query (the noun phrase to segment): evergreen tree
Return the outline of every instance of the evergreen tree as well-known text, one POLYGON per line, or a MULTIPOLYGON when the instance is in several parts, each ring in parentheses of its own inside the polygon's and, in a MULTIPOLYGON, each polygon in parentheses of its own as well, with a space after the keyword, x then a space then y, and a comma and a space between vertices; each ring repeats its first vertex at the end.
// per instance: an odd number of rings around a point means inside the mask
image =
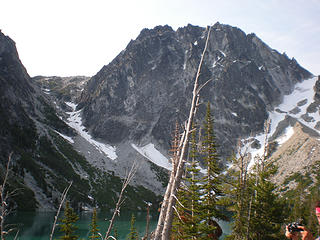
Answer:
POLYGON ((248 173, 248 159, 246 155, 241 153, 240 148, 238 154, 240 158, 232 157, 232 167, 228 169, 226 184, 225 184, 227 204, 230 210, 234 213, 233 215, 232 234, 225 239, 232 239, 239 240, 246 239, 248 230, 248 226, 249 204, 250 200, 253 195, 253 189, 252 189, 254 181, 251 174, 248 173))
POLYGON ((203 205, 202 214, 201 218, 203 219, 201 227, 200 226, 201 231, 204 235, 204 239, 208 237, 210 234, 217 233, 218 227, 214 219, 226 219, 226 217, 222 210, 221 205, 221 200, 218 200, 223 196, 222 185, 222 176, 221 174, 222 170, 219 165, 221 161, 217 152, 217 145, 213 127, 214 120, 211 114, 209 101, 207 105, 207 110, 205 120, 204 129, 205 127, 204 139, 202 147, 203 149, 202 153, 207 169, 205 176, 203 177, 202 194, 203 192, 202 205, 203 205))
POLYGON ((189 206, 187 206, 190 210, 190 223, 185 227, 185 231, 190 238, 191 239, 196 239, 200 236, 199 227, 201 223, 201 213, 202 209, 201 200, 201 187, 200 168, 197 143, 196 140, 196 130, 194 126, 194 131, 192 134, 191 145, 191 149, 190 154, 191 162, 189 166, 187 166, 187 175, 185 180, 188 186, 188 190, 189 206))
POLYGON ((64 212, 64 217, 61 221, 62 223, 60 226, 60 231, 64 233, 64 235, 59 239, 66 240, 74 240, 78 239, 79 235, 75 235, 75 231, 79 228, 75 226, 75 224, 79 218, 77 215, 69 205, 69 203, 67 200, 64 212))
POLYGON ((100 237, 98 233, 99 233, 99 230, 97 222, 97 213, 96 208, 93 209, 92 220, 90 226, 91 227, 90 232, 90 233, 89 239, 95 240, 100 239, 100 237))
POLYGON ((173 227, 173 239, 197 239, 200 235, 199 231, 201 207, 201 194, 200 192, 201 188, 200 184, 201 180, 199 175, 200 169, 198 157, 198 153, 196 139, 196 130, 193 126, 193 130, 190 143, 190 154, 189 154, 191 161, 187 164, 185 177, 184 177, 181 185, 178 191, 178 203, 176 206, 177 211, 175 215, 173 227))
POLYGON ((276 185, 270 181, 270 177, 274 171, 274 167, 272 164, 268 164, 267 168, 259 174, 258 178, 259 180, 255 187, 255 197, 252 203, 252 216, 250 219, 250 239, 262 240, 283 239, 283 235, 280 230, 285 218, 287 217, 286 204, 279 196, 276 192, 276 185))
POLYGON ((248 173, 248 162, 245 155, 238 153, 239 159, 235 160, 234 177, 233 191, 231 191, 231 196, 237 201, 233 203, 233 209, 235 213, 234 218, 233 233, 226 239, 243 239, 252 240, 283 239, 283 232, 280 231, 285 218, 287 218, 286 203, 279 195, 276 191, 276 184, 271 182, 271 178, 276 171, 276 169, 273 163, 268 161, 268 140, 267 135, 270 122, 265 125, 266 142, 263 156, 256 157, 254 166, 248 173))
POLYGON ((135 227, 135 218, 134 214, 132 214, 131 221, 130 233, 129 234, 127 238, 127 240, 138 240, 138 233, 136 228, 135 227))

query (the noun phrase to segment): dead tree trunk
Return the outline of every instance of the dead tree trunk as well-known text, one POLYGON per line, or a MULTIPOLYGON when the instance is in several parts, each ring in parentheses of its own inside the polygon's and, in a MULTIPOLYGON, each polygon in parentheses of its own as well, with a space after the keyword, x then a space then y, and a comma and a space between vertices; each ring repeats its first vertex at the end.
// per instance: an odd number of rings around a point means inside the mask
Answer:
POLYGON ((176 194, 180 184, 184 168, 185 162, 184 157, 187 149, 190 131, 191 131, 192 124, 197 107, 197 104, 199 100, 199 92, 202 86, 199 87, 198 79, 199 79, 201 67, 203 62, 205 53, 207 48, 211 29, 211 26, 208 31, 207 37, 205 45, 198 68, 195 81, 193 91, 193 95, 189 115, 186 126, 183 136, 181 140, 182 144, 181 151, 179 151, 179 158, 176 172, 174 176, 170 181, 173 184, 169 184, 167 189, 168 193, 168 205, 166 208, 162 207, 160 215, 164 219, 162 231, 156 232, 154 239, 158 240, 160 239, 165 240, 170 239, 170 235, 171 231, 173 218, 174 208, 176 201, 176 194))
POLYGON ((8 193, 5 188, 6 188, 7 180, 8 180, 9 170, 12 154, 11 152, 8 159, 8 161, 2 185, 0 187, 0 196, 1 200, 0 211, 0 230, 1 240, 5 240, 5 236, 8 232, 4 230, 4 222, 6 218, 9 213, 8 205, 7 202, 9 194, 8 193))
POLYGON ((169 198, 169 194, 170 194, 173 181, 175 177, 177 166, 178 159, 178 155, 181 145, 181 143, 179 143, 179 137, 180 139, 179 132, 179 127, 177 121, 176 123, 176 127, 173 145, 172 167, 172 168, 169 180, 166 191, 164 196, 158 221, 157 227, 155 231, 155 236, 158 238, 154 238, 159 240, 161 236, 163 228, 163 226, 167 210, 169 198))
POLYGON ((108 228, 105 236, 104 240, 106 240, 114 237, 110 236, 111 230, 112 230, 116 215, 119 215, 120 211, 120 208, 124 201, 122 198, 126 188, 129 184, 133 178, 137 170, 137 166, 136 163, 134 163, 125 179, 124 179, 121 191, 114 211, 108 228))
POLYGON ((55 216, 53 225, 52 230, 50 236, 50 238, 48 239, 52 240, 54 233, 55 229, 57 225, 58 216, 59 216, 62 206, 66 198, 68 192, 72 185, 72 181, 71 181, 68 187, 66 187, 62 194, 61 199, 61 201, 56 214, 55 216))

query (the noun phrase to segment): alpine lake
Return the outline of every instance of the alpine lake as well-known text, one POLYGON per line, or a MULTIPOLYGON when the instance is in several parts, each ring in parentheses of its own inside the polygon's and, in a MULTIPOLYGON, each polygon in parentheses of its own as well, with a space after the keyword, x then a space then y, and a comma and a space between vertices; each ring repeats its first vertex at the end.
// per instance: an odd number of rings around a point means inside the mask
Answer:
MULTIPOLYGON (((7 217, 6 224, 6 230, 10 228, 15 229, 5 238, 8 240, 13 240, 18 232, 17 239, 24 240, 49 240, 56 212, 14 212, 7 217)), ((126 240, 130 231, 132 214, 135 216, 135 227, 138 231, 140 240, 145 235, 146 227, 146 212, 121 212, 120 216, 117 216, 115 221, 114 228, 112 228, 117 230, 118 240, 126 240)), ((90 231, 90 225, 92 218, 92 212, 81 212, 79 215, 79 219, 76 224, 78 228, 75 235, 78 235, 80 240, 85 239, 89 239, 90 231)), ((97 212, 97 223, 99 227, 99 231, 103 237, 104 237, 109 224, 109 220, 111 219, 111 213, 101 212, 97 212)), ((158 212, 150 213, 150 218, 149 231, 153 231, 156 226, 158 218, 158 212)), ((223 239, 225 235, 230 232, 230 224, 226 222, 219 222, 222 228, 224 233, 220 239, 223 239)), ((52 239, 58 239, 64 234, 60 232, 58 224, 55 229, 55 233, 52 239)), ((63 216, 63 212, 60 212, 59 219, 63 216)), ((114 235, 113 231, 111 235, 114 235)))

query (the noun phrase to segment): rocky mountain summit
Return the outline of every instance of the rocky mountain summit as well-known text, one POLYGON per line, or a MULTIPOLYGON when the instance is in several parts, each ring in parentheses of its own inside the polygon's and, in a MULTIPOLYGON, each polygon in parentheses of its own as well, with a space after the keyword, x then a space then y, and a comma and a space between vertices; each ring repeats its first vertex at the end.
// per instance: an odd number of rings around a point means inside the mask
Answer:
MULTIPOLYGON (((189 107, 193 83, 206 38, 208 29, 190 25, 174 31, 170 26, 159 26, 152 29, 143 29, 137 39, 131 41, 126 48, 109 64, 103 67, 96 75, 91 78, 82 94, 78 109, 83 109, 82 115, 84 125, 93 136, 115 146, 132 143, 142 146, 151 143, 155 144, 164 154, 169 148, 169 144, 175 121, 184 122, 189 107)), ((204 117, 205 102, 210 101, 215 119, 215 130, 221 149, 222 156, 227 156, 231 154, 238 138, 243 138, 262 131, 264 122, 268 116, 267 110, 271 110, 282 101, 284 95, 292 92, 295 84, 308 78, 312 75, 299 65, 295 59, 289 59, 285 54, 281 54, 269 47, 253 34, 246 34, 238 28, 216 23, 212 28, 204 63, 201 71, 200 84, 210 81, 200 92, 201 100, 198 115, 198 122, 204 117)))

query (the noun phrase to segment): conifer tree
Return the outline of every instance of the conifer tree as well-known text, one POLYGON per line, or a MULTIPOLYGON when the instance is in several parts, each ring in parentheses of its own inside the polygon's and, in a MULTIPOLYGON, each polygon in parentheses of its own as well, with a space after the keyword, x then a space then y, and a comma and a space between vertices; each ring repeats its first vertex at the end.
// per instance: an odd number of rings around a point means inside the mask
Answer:
POLYGON ((90 233, 89 239, 95 240, 100 239, 100 237, 98 233, 99 233, 99 230, 97 222, 97 213, 96 208, 93 209, 92 220, 90 226, 91 227, 90 232, 90 233))
POLYGON ((63 224, 60 225, 60 231, 64 233, 64 235, 59 239, 66 240, 74 240, 78 239, 79 235, 75 235, 75 231, 79 228, 74 224, 78 221, 79 217, 78 216, 69 205, 69 203, 67 200, 64 212, 64 217, 61 221, 63 224))
POLYGON ((127 240, 138 240, 138 233, 136 228, 135 227, 135 218, 134 214, 132 214, 131 221, 130 233, 129 234, 127 238, 127 240))
POLYGON ((223 196, 222 185, 222 176, 221 174, 222 170, 219 165, 221 161, 217 152, 217 145, 213 127, 214 120, 211 114, 209 101, 207 105, 207 110, 206 114, 204 127, 205 129, 203 145, 202 145, 204 158, 207 169, 205 176, 203 178, 203 186, 202 184, 203 191, 202 206, 203 204, 202 219, 206 221, 201 227, 201 232, 205 234, 204 238, 208 237, 209 234, 211 234, 217 230, 217 226, 213 226, 214 219, 226 219, 226 217, 222 210, 221 205, 221 201, 218 199, 223 196))
POLYGON ((238 151, 239 159, 235 156, 232 157, 232 163, 233 167, 229 168, 227 175, 228 177, 225 184, 227 204, 229 208, 233 213, 232 234, 225 239, 231 240, 232 239, 239 240, 246 239, 247 233, 249 208, 248 204, 253 192, 252 188, 253 184, 253 180, 252 175, 248 173, 248 159, 246 155, 241 153, 240 148, 238 148, 239 152, 238 151))
POLYGON ((255 176, 254 192, 251 203, 252 208, 250 210, 248 232, 247 236, 250 236, 251 239, 264 240, 271 239, 282 239, 283 236, 279 236, 281 225, 287 216, 286 205, 279 195, 276 191, 276 184, 270 181, 272 176, 274 175, 277 169, 273 163, 269 161, 269 144, 268 135, 271 122, 269 118, 265 123, 264 128, 265 137, 264 142, 264 151, 262 156, 257 156, 253 172, 255 176))
POLYGON ((201 223, 201 213, 202 209, 201 200, 201 186, 200 169, 198 149, 196 139, 196 128, 193 126, 193 130, 191 142, 191 149, 190 154, 191 162, 187 168, 187 172, 186 181, 188 185, 189 205, 191 206, 188 206, 191 212, 190 220, 191 220, 189 225, 187 225, 185 231, 189 235, 190 239, 198 239, 200 235, 199 231, 199 227, 201 223))
POLYGON ((239 155, 239 159, 234 161, 234 162, 238 169, 234 170, 235 175, 233 189, 233 196, 235 200, 233 208, 235 212, 234 218, 235 220, 232 234, 226 239, 235 239, 240 240, 244 239, 251 240, 283 239, 283 233, 281 233, 280 229, 287 215, 286 212, 286 204, 276 191, 276 184, 270 181, 271 177, 277 171, 273 163, 268 161, 268 129, 271 122, 266 122, 265 127, 265 141, 264 152, 262 156, 256 156, 254 166, 249 173, 248 162, 245 160, 246 156, 240 153, 239 155))
POLYGON ((201 192, 200 194, 201 186, 200 184, 201 180, 199 174, 200 170, 198 157, 198 153, 196 139, 196 130, 193 126, 193 130, 190 143, 190 156, 191 162, 188 163, 186 169, 186 175, 183 179, 182 183, 178 191, 178 203, 176 207, 177 211, 175 215, 173 229, 174 235, 173 239, 197 239, 200 235, 199 230, 200 220, 200 214, 202 209, 201 204, 201 192))
POLYGON ((255 187, 256 194, 254 199, 252 203, 252 215, 250 219, 250 239, 264 240, 281 239, 283 238, 280 230, 285 218, 287 217, 286 204, 279 196, 276 192, 276 185, 270 181, 270 177, 274 172, 274 167, 272 163, 269 163, 263 172, 261 172, 258 177, 260 179, 255 187))

